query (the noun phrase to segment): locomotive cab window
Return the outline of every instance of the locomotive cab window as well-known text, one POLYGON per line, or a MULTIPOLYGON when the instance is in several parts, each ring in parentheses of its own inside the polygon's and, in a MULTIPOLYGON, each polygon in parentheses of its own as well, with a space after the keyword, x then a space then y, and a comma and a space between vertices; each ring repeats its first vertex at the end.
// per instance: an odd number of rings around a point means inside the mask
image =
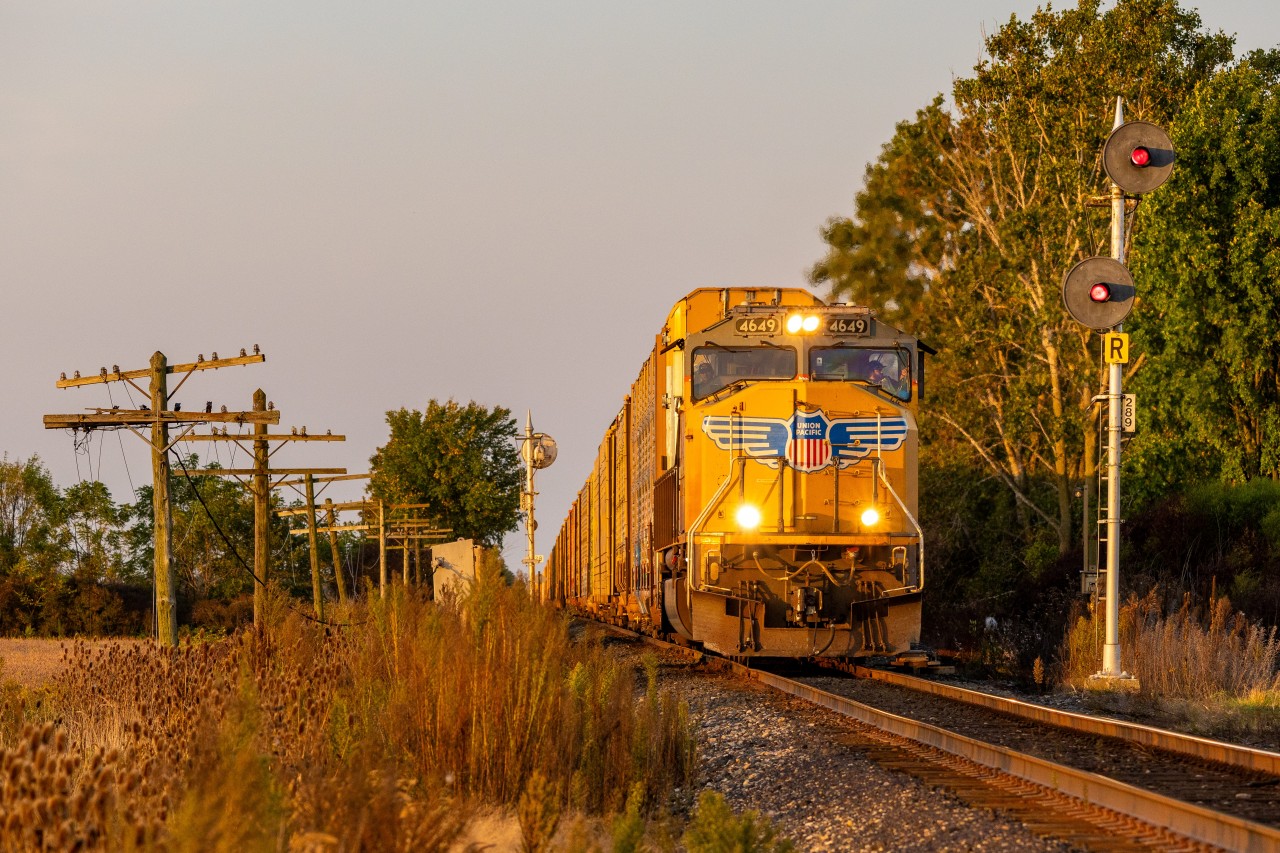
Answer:
POLYGON ((713 345, 694 348, 691 361, 692 395, 696 401, 716 393, 738 382, 793 379, 796 374, 796 352, 793 348, 776 346, 744 347, 728 347, 713 345))
POLYGON ((809 370, 811 381, 840 381, 855 382, 876 387, 885 393, 905 401, 911 398, 911 354, 905 349, 889 348, 815 347, 809 351, 809 370))

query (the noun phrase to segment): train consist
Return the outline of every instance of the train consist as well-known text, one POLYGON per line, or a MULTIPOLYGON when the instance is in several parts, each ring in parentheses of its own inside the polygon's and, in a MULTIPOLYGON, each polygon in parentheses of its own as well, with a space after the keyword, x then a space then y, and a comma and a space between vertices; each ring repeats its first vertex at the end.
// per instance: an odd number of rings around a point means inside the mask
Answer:
POLYGON ((731 289, 697 289, 674 306, 617 417, 606 432, 591 473, 570 510, 548 559, 545 578, 550 597, 596 618, 655 635, 672 634, 729 657, 889 657, 907 654, 919 640, 925 549, 917 515, 917 408, 923 389, 925 344, 877 319, 867 308, 827 304, 803 289, 731 289))

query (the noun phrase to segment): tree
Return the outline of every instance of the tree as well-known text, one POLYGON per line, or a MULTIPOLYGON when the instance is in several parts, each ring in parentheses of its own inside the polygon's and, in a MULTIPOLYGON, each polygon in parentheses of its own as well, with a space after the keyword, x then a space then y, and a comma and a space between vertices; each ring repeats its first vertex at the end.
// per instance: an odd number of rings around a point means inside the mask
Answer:
POLYGON ((124 508, 116 505, 105 485, 98 481, 82 481, 65 489, 62 498, 69 537, 73 553, 73 573, 84 577, 111 582, 140 581, 146 577, 131 570, 124 545, 124 508))
POLYGON ((1077 8, 1058 12, 1042 8, 1026 22, 1013 18, 985 42, 988 55, 971 77, 955 81, 950 110, 939 100, 899 127, 868 174, 855 219, 830 221, 824 233, 830 249, 810 274, 814 283, 827 283, 837 299, 848 293, 901 316, 901 321, 941 350, 932 379, 931 419, 939 425, 932 451, 964 448, 992 471, 1017 499, 1029 537, 1036 525, 1051 529, 1061 552, 1072 545, 1071 483, 1094 471, 1096 439, 1089 404, 1100 382, 1094 335, 1069 320, 1058 294, 1063 273, 1084 256, 1108 253, 1106 213, 1087 209, 1084 202, 1105 189, 1098 156, 1111 124, 1116 94, 1126 99, 1127 117, 1166 124, 1197 84, 1231 59, 1231 38, 1202 32, 1199 17, 1171 0, 1122 0, 1104 14, 1097 0, 1081 0, 1077 8))
POLYGON ((504 534, 516 528, 519 517, 519 493, 522 480, 521 467, 515 445, 516 425, 509 410, 498 406, 490 409, 470 401, 465 407, 452 400, 442 404, 432 399, 424 412, 402 409, 386 413, 391 439, 370 458, 371 474, 370 491, 374 498, 391 503, 427 503, 427 517, 436 524, 452 529, 454 536, 473 539, 484 545, 497 545, 504 534))
POLYGON ((1260 476, 1280 478, 1280 249, 1280 52, 1256 53, 1202 83, 1170 129, 1179 160, 1169 183, 1150 198, 1146 227, 1136 242, 1135 273, 1145 303, 1133 322, 1134 345, 1146 351, 1150 362, 1132 385, 1150 416, 1135 440, 1135 459, 1154 492, 1192 478, 1219 478, 1236 484, 1260 476))
POLYGON ((41 573, 53 573, 63 559, 65 552, 65 531, 62 526, 62 506, 60 496, 49 473, 37 455, 24 461, 9 461, 6 454, 0 461, 0 573, 9 573, 19 569, 41 573))

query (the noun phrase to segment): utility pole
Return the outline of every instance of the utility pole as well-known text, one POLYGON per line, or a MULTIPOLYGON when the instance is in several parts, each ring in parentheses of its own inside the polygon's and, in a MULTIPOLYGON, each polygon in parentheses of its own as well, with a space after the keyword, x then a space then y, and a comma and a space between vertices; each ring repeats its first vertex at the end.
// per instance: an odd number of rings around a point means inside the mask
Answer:
POLYGON ((314 476, 326 472, 319 469, 298 469, 292 473, 303 474, 303 479, 286 480, 275 483, 274 487, 292 487, 296 491, 299 484, 305 488, 302 493, 307 505, 298 509, 278 510, 276 514, 282 516, 305 515, 309 521, 306 531, 291 530, 291 534, 308 533, 313 582, 313 593, 316 597, 318 614, 323 606, 318 591, 320 583, 318 549, 315 533, 328 532, 332 561, 340 604, 345 604, 348 597, 345 580, 341 569, 337 533, 344 528, 336 524, 336 512, 349 509, 367 509, 372 506, 368 501, 360 501, 337 504, 327 498, 324 505, 327 515, 326 527, 318 527, 315 513, 320 509, 315 500, 332 482, 369 479, 370 473, 346 474, 344 469, 332 469, 341 473, 329 476, 314 476), (318 492, 314 489, 317 483, 323 484, 318 492))
MULTIPOLYGON (((388 550, 399 550, 403 553, 402 578, 407 587, 410 578, 409 555, 411 549, 416 551, 422 542, 441 542, 453 533, 452 529, 432 527, 433 521, 420 518, 387 518, 387 512, 396 513, 402 511, 428 508, 429 504, 387 504, 382 501, 359 501, 340 504, 326 503, 329 521, 327 526, 315 529, 315 533, 328 533, 333 543, 338 532, 371 531, 377 529, 379 536, 380 562, 380 596, 385 597, 390 578, 387 554, 388 550), (336 524, 336 511, 357 509, 369 514, 376 508, 380 511, 378 523, 336 524), (391 540, 400 543, 391 545, 391 540)), ((280 516, 305 515, 309 512, 305 507, 277 511, 280 516)), ((312 535, 312 528, 290 530, 293 535, 312 535)), ((417 569, 421 568, 419 559, 417 569)))
MULTIPOLYGON (((248 490, 252 496, 254 512, 254 625, 260 629, 265 623, 270 564, 270 501, 272 475, 311 477, 315 474, 346 474, 346 468, 270 468, 270 459, 274 452, 270 447, 271 443, 318 441, 345 441, 345 436, 328 433, 321 435, 308 435, 305 427, 293 429, 289 434, 269 434, 265 425, 255 425, 251 446, 254 463, 251 469, 202 469, 186 473, 195 476, 229 476, 238 478, 249 476, 248 490)), ((317 618, 323 618, 323 603, 319 591, 319 578, 312 546, 313 602, 317 618)), ((187 436, 186 441, 231 441, 241 443, 246 437, 224 433, 187 436)), ((253 394, 253 411, 258 412, 274 411, 261 388, 253 394)))
MULTIPOLYGON (((169 486, 170 468, 168 460, 168 428, 164 422, 158 419, 152 422, 151 433, 153 488, 153 518, 154 522, 153 555, 154 600, 157 636, 162 644, 177 646, 177 629, 176 582, 171 550, 172 536, 172 518, 169 486)), ((167 383, 168 367, 165 355, 157 350, 150 360, 150 407, 152 412, 164 412, 168 406, 167 383)))
POLYGON ((326 522, 328 529, 328 536, 335 579, 340 604, 345 605, 347 601, 347 594, 344 573, 341 568, 337 535, 337 531, 332 529, 336 524, 336 513, 335 506, 332 500, 327 498, 325 502, 326 516, 326 522))
POLYGON ((90 414, 44 415, 44 428, 82 430, 127 428, 150 446, 152 452, 154 539, 154 558, 153 562, 157 642, 176 647, 178 639, 176 592, 172 550, 172 516, 169 490, 170 466, 168 461, 170 425, 184 429, 176 441, 182 440, 196 425, 203 423, 233 423, 261 425, 278 422, 280 415, 276 411, 226 412, 212 413, 210 403, 202 414, 168 409, 170 400, 194 372, 262 362, 266 360, 255 344, 252 356, 242 349, 238 357, 220 359, 215 351, 210 361, 200 355, 196 362, 170 365, 165 355, 157 350, 151 358, 149 368, 122 372, 117 364, 110 372, 103 366, 96 376, 82 377, 78 371, 69 379, 64 372, 56 384, 59 389, 121 381, 133 387, 149 401, 149 405, 139 410, 126 410, 115 407, 90 409, 90 414), (167 386, 170 374, 185 374, 171 394, 167 386), (148 379, 148 387, 144 389, 133 380, 148 379), (142 432, 142 427, 150 427, 149 436, 142 432))

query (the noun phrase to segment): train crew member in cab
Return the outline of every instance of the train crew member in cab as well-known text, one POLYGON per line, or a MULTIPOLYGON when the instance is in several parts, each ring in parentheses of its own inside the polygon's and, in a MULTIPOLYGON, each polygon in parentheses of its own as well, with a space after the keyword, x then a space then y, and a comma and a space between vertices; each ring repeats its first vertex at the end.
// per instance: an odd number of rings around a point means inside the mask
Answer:
POLYGON ((869 363, 866 381, 871 385, 880 387, 892 394, 892 389, 889 387, 890 381, 882 361, 883 356, 872 356, 869 363))
POLYGON ((891 353, 883 353, 878 356, 872 356, 867 382, 878 387, 885 392, 903 400, 909 399, 910 393, 910 385, 909 368, 899 355, 891 353))
POLYGON ((716 381, 716 372, 708 357, 704 357, 693 366, 693 395, 695 399, 700 399, 709 395, 718 389, 716 381))

